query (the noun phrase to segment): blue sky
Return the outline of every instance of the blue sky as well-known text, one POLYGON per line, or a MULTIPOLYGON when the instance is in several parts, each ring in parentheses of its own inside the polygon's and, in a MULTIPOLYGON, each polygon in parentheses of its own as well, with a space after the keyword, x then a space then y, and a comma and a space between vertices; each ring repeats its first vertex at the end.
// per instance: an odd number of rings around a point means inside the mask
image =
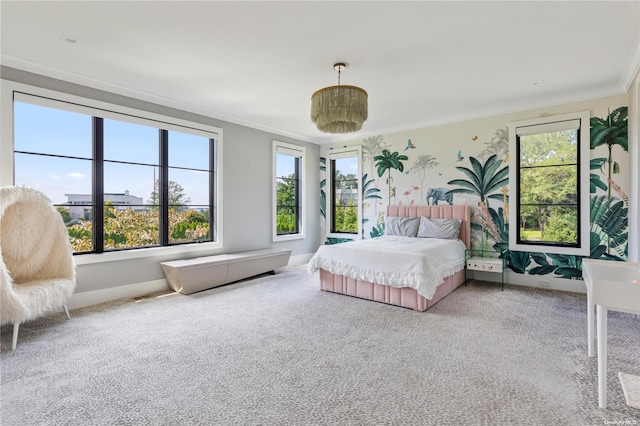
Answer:
MULTIPOLYGON (((15 183, 36 188, 44 193, 57 205, 67 202, 66 194, 90 194, 92 185, 91 159, 92 155, 92 117, 89 115, 15 101, 14 106, 15 150, 73 157, 63 158, 24 154, 15 154, 15 183)), ((152 166, 158 164, 158 132, 157 128, 116 120, 104 119, 105 193, 124 193, 127 189, 131 195, 142 198, 147 203, 153 190, 153 183, 159 174, 158 167, 152 166), (144 165, 120 164, 108 160, 135 162, 144 165)), ((206 172, 177 169, 172 167, 183 167, 208 170, 208 138, 169 130, 169 179, 180 183, 193 205, 208 205, 208 176, 206 172)), ((279 154, 277 160, 277 176, 288 176, 294 172, 294 157, 279 154)), ((337 159, 338 169, 344 174, 357 174, 357 157, 337 159)))
MULTIPOLYGON (((61 158, 16 154, 15 161, 15 183, 40 189, 55 203, 63 203, 67 201, 66 193, 78 193, 89 194, 91 190, 92 123, 89 115, 66 111, 26 103, 14 102, 15 150, 69 156, 78 158, 61 158)), ((105 178, 105 193, 122 193, 126 190, 147 202, 153 190, 154 177, 158 177, 158 168, 153 166, 158 164, 158 132, 156 128, 120 121, 104 119, 105 178), (110 163, 105 160, 127 161, 148 164, 138 165, 110 163)), ((186 167, 208 170, 208 138, 174 131, 169 131, 169 167, 186 167)), ((182 185, 192 204, 208 204, 208 176, 206 172, 170 169, 169 178, 182 185)))

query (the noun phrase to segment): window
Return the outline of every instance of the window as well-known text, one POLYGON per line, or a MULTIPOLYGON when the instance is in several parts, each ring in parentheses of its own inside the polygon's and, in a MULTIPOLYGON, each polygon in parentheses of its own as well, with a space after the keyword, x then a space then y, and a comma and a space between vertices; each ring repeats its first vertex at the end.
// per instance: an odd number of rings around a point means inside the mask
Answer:
POLYGON ((159 120, 145 117, 141 110, 136 115, 115 111, 119 108, 103 109, 14 91, 13 113, 14 129, 14 184, 35 187, 49 197, 60 213, 67 226, 74 253, 98 253, 117 250, 216 241, 216 177, 217 129, 163 117, 159 120))
POLYGON ((274 192, 273 196, 274 214, 274 241, 303 238, 304 221, 303 206, 303 165, 305 150, 306 148, 274 140, 273 148, 274 192))
POLYGON ((510 250, 545 252, 559 254, 588 255, 590 251, 589 228, 589 112, 578 113, 510 123, 510 197, 509 201, 510 215, 510 250))
POLYGON ((361 201, 359 180, 360 160, 360 147, 352 147, 331 150, 327 156, 328 163, 327 186, 329 193, 327 213, 329 236, 333 237, 352 238, 360 233, 360 223, 361 201))

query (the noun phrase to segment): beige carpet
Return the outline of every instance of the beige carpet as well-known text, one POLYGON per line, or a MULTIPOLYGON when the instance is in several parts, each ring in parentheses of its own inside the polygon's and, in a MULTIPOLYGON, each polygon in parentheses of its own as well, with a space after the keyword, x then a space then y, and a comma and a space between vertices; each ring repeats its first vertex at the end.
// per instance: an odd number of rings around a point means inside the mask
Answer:
POLYGON ((597 409, 597 360, 586 356, 586 295, 535 290, 519 287, 473 282, 460 288, 424 313, 318 291, 318 276, 309 276, 303 267, 284 268, 279 273, 191 295, 172 295, 120 301, 72 311, 71 321, 59 313, 21 326, 17 351, 11 352, 11 325, 1 328, 1 425, 446 425, 584 425, 624 424, 640 418, 638 411, 626 405, 617 371, 640 376, 640 320, 628 314, 609 313, 608 409, 597 409))

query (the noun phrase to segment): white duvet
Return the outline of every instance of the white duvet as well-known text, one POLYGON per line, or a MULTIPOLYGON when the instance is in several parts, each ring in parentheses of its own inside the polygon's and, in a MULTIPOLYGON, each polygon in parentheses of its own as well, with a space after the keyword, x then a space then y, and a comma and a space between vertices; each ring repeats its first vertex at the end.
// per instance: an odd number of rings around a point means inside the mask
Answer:
POLYGON ((464 269, 465 245, 461 240, 452 240, 395 236, 381 236, 381 237, 338 244, 321 246, 306 266, 310 274, 320 268, 337 275, 341 275, 364 281, 396 287, 410 287, 416 289, 419 294, 428 299, 432 298, 438 285, 442 283, 444 278, 464 269))

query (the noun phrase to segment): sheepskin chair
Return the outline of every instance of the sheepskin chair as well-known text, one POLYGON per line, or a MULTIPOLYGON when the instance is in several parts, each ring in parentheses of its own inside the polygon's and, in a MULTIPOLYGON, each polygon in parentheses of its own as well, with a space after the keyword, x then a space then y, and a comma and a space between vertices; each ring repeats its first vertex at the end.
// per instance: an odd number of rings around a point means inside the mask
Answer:
POLYGON ((66 304, 76 285, 74 260, 68 234, 61 216, 46 196, 36 190, 24 187, 0 187, 0 316, 2 325, 14 323, 12 349, 16 348, 19 327, 21 323, 34 319, 49 312, 63 308, 68 318, 70 318, 66 304))

